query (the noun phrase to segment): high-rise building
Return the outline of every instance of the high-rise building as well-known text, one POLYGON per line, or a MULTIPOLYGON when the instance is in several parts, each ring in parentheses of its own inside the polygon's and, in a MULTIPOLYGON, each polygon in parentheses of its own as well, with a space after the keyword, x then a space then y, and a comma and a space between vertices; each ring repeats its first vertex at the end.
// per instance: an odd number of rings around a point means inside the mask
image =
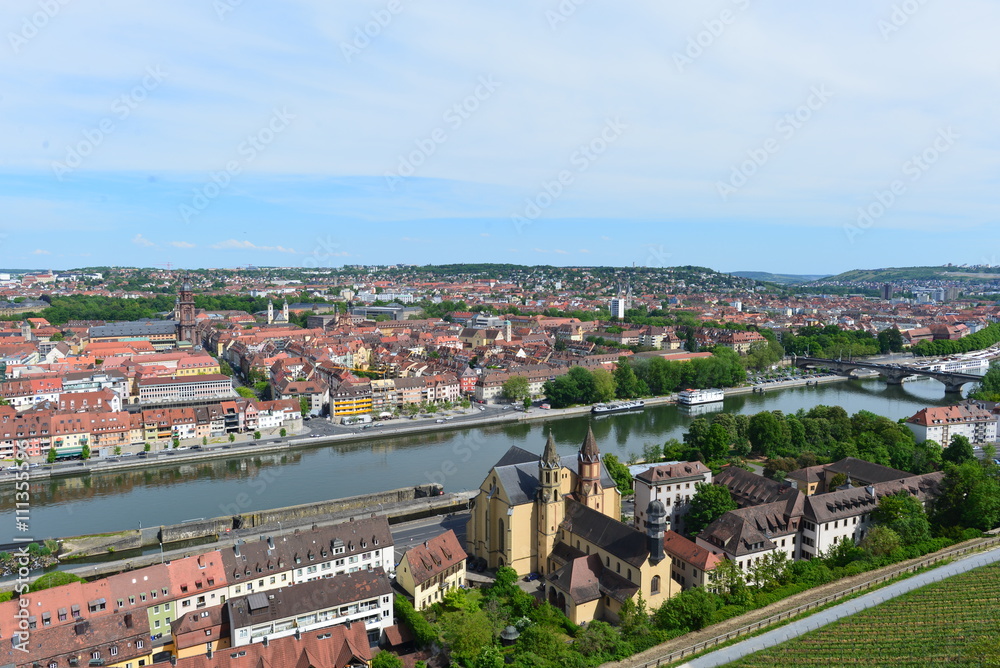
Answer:
POLYGON ((893 285, 889 283, 881 284, 881 298, 885 300, 889 300, 893 298, 894 289, 893 285))

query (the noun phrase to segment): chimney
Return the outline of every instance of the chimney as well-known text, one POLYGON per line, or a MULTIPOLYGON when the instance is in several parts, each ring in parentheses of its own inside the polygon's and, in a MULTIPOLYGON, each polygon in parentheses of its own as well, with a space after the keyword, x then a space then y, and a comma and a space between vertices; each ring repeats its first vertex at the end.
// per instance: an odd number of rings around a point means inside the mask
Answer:
POLYGON ((208 659, 212 659, 214 654, 214 652, 210 644, 207 651, 207 657, 208 659))
POLYGON ((172 666, 176 666, 177 664, 177 657, 175 656, 171 656, 170 659, 170 665, 172 666))
POLYGON ((865 487, 866 490, 869 495, 874 498, 875 496, 875 491, 873 486, 870 485, 865 487))
POLYGON ((240 551, 239 542, 237 541, 234 545, 234 552, 236 557, 240 557, 241 555, 240 551))
POLYGON ((275 547, 273 540, 273 538, 269 536, 267 539, 268 548, 273 550, 275 547))
POLYGON ((262 643, 264 647, 268 647, 269 645, 269 641, 267 636, 265 635, 263 638, 263 639, 262 643))

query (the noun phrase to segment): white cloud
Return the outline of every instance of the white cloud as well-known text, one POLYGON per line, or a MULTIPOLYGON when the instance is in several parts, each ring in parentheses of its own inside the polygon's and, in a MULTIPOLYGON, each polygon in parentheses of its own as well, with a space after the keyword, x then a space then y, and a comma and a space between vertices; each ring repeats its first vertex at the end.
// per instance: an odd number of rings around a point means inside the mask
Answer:
POLYGON ((592 252, 588 249, 581 249, 577 252, 584 253, 589 253, 592 252))
POLYGON ((554 253, 558 254, 562 254, 564 255, 569 254, 569 252, 565 250, 561 249, 554 249, 554 253))
POLYGON ((196 246, 195 244, 190 242, 184 241, 171 241, 169 245, 179 248, 195 248, 196 246))
POLYGON ((51 255, 51 252, 47 250, 41 249, 37 249, 32 252, 33 255, 51 255))
POLYGON ((211 245, 211 248, 222 250, 251 250, 271 252, 277 252, 295 254, 296 250, 280 246, 258 246, 247 240, 242 240, 231 239, 211 245))
POLYGON ((488 237, 492 236, 490 234, 486 232, 483 232, 479 234, 482 237, 488 237))
POLYGON ((145 247, 152 247, 156 245, 155 243, 145 238, 141 233, 137 233, 131 240, 133 244, 145 247))

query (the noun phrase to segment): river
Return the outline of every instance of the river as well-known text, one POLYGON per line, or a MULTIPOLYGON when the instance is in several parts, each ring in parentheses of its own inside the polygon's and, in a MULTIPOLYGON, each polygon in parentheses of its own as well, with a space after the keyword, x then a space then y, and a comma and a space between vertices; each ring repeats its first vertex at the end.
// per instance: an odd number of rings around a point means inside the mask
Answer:
MULTIPOLYGON (((579 448, 590 422, 601 451, 614 453, 624 460, 648 443, 661 443, 671 437, 680 438, 694 416, 676 405, 650 407, 641 413, 613 415, 591 420, 590 415, 417 435, 293 450, 285 453, 220 459, 199 463, 159 466, 143 471, 132 471, 47 480, 30 485, 29 534, 37 538, 59 537, 158 525, 304 503, 438 481, 451 491, 477 488, 489 469, 512 444, 539 454, 551 429, 561 454, 572 454, 579 448)), ((956 395, 945 396, 942 384, 928 378, 890 387, 878 378, 731 396, 711 409, 750 414, 765 410, 792 412, 821 404, 843 406, 849 414, 864 409, 894 419, 907 417, 927 405, 945 405, 956 401, 956 395)), ((0 542, 9 543, 15 533, 14 489, 0 491, 0 542)))

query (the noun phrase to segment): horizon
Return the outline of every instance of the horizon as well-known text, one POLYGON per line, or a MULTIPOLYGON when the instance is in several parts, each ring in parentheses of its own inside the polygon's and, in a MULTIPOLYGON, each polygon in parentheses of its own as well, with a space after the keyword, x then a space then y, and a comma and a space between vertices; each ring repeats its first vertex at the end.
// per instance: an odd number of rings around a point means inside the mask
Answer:
POLYGON ((0 197, 6 214, 0 232, 7 264, 51 268, 132 264, 186 268, 262 265, 323 266, 479 262, 566 266, 693 266, 798 275, 835 275, 855 268, 999 264, 995 210, 996 129, 990 111, 1000 94, 980 85, 992 74, 989 27, 1000 19, 1000 7, 983 0, 958 0, 958 7, 916 3, 912 12, 901 12, 893 0, 789 9, 776 3, 724 0, 707 5, 666 7, 648 0, 623 7, 573 2, 474 7, 452 1, 428 6, 393 0, 343 7, 306 0, 261 7, 235 0, 180 0, 165 8, 111 0, 98 6, 13 0, 6 4, 8 91, 0 100, 8 145, 0 171, 0 197))

